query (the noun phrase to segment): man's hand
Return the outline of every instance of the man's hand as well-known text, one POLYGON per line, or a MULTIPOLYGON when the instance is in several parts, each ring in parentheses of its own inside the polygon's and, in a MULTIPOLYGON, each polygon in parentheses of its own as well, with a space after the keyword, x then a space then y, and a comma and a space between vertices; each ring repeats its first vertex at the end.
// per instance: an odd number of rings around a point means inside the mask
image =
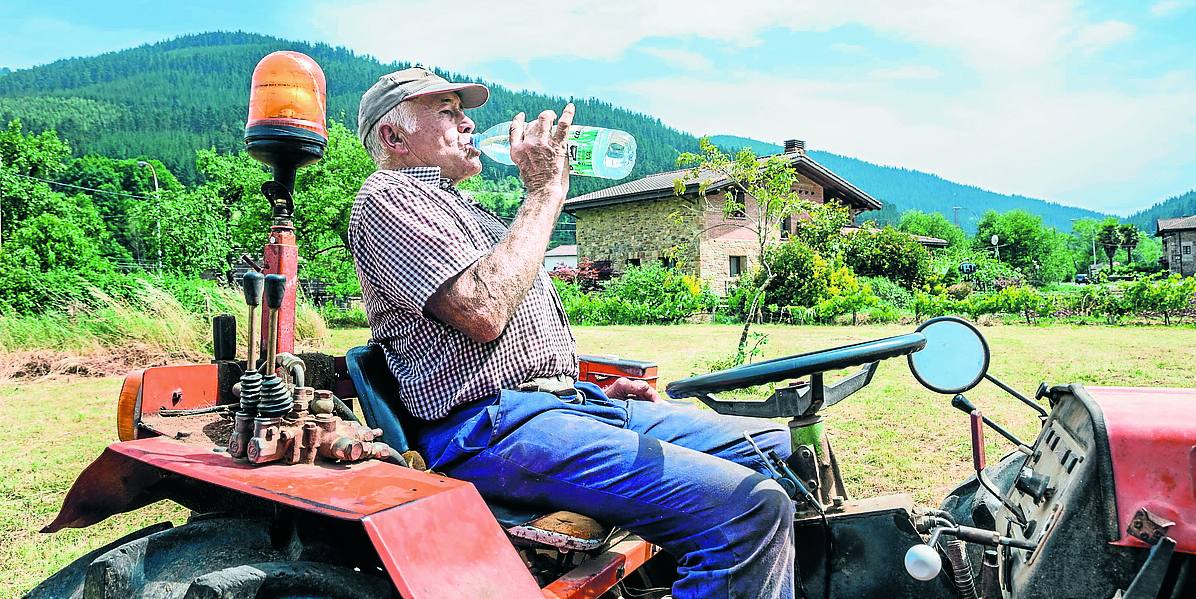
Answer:
POLYGON ((571 102, 564 109, 554 128, 555 113, 547 110, 531 123, 525 123, 522 112, 512 121, 510 155, 518 167, 528 194, 507 234, 491 251, 455 277, 445 282, 428 300, 425 309, 440 320, 480 343, 490 343, 501 335, 540 271, 544 254, 568 192, 569 176, 565 139, 575 111, 571 102))
POLYGON ((658 392, 645 381, 641 380, 632 380, 624 377, 620 377, 604 390, 608 397, 615 399, 629 399, 655 402, 659 402, 663 401, 658 392))
POLYGON ((572 124, 575 108, 570 102, 564 108, 554 127, 556 113, 550 110, 543 111, 532 123, 525 123, 525 115, 521 112, 512 120, 510 131, 510 157, 518 168, 529 197, 540 196, 536 199, 563 201, 569 189, 569 167, 565 141, 568 127, 572 124))

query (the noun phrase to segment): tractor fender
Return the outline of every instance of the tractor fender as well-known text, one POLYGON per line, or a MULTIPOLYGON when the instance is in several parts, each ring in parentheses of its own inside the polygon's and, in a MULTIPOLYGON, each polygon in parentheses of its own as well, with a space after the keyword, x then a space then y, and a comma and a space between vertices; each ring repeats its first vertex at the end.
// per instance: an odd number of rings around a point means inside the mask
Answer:
POLYGON ((541 596, 540 589, 476 489, 469 483, 376 461, 347 464, 281 465, 254 466, 233 460, 226 454, 160 436, 112 444, 82 472, 68 493, 59 514, 42 532, 90 526, 112 515, 127 512, 171 496, 172 485, 161 483, 181 479, 200 492, 215 487, 318 515, 358 524, 369 538, 395 587, 404 598, 467 597, 520 598, 541 596))
POLYGON ((1088 387, 1087 390, 1104 415, 1112 466, 1120 538, 1114 545, 1145 548, 1147 544, 1126 531, 1140 507, 1174 522, 1167 533, 1176 543, 1175 551, 1196 554, 1196 389, 1103 387, 1088 387))

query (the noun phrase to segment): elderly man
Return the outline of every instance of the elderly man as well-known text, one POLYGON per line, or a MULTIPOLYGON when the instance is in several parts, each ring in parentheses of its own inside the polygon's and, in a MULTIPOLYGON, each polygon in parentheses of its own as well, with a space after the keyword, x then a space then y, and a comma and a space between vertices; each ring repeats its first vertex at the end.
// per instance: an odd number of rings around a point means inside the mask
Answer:
POLYGON ((510 129, 510 152, 526 188, 527 196, 509 229, 455 186, 481 170, 478 150, 470 143, 475 124, 463 111, 484 104, 490 92, 482 85, 450 82, 420 67, 384 75, 361 99, 358 134, 379 169, 364 182, 353 207, 348 233, 374 340, 383 345, 404 408, 415 418, 408 424, 413 443, 436 470, 472 482, 485 497, 580 512, 632 531, 668 550, 680 565, 672 595, 687 598, 789 598, 793 596, 793 505, 780 486, 762 474, 764 468, 742 436, 748 430, 763 447, 790 455, 787 431, 768 422, 729 417, 664 402, 646 384, 621 380, 607 390, 573 380, 578 371, 575 343, 561 302, 540 263, 570 186, 565 136, 576 109, 569 103, 559 117, 547 110, 530 122, 516 114, 510 129))

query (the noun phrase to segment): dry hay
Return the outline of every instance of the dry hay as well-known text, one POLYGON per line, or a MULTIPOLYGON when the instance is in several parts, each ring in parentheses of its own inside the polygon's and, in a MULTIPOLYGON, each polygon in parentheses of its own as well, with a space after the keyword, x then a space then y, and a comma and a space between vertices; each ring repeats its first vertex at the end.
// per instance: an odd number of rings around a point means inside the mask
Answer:
POLYGON ((27 350, 7 352, 0 352, 0 380, 40 380, 76 377, 101 377, 122 375, 131 370, 197 360, 199 355, 175 355, 146 344, 130 344, 114 348, 95 348, 82 353, 57 350, 27 350))

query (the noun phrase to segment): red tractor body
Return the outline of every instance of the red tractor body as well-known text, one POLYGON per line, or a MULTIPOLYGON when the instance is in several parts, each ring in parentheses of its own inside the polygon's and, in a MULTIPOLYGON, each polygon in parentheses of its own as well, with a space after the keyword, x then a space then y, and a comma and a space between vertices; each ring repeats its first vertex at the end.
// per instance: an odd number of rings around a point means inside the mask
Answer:
POLYGON ((1196 553, 1196 389, 1093 387, 1088 390, 1104 414, 1115 488, 1118 527, 1125 534, 1115 543, 1122 546, 1145 548, 1147 544, 1128 532, 1138 510, 1143 509, 1174 523, 1167 534, 1175 541, 1177 552, 1196 553))

